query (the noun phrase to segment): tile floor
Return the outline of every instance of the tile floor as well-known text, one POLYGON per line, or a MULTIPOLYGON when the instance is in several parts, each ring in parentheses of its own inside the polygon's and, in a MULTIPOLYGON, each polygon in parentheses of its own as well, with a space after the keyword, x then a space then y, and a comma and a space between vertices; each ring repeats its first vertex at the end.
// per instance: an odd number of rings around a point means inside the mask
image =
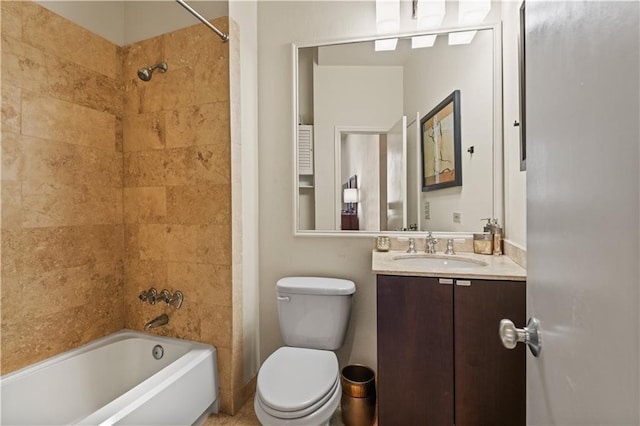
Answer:
MULTIPOLYGON (((255 414, 254 407, 254 400, 252 396, 236 414, 235 416, 230 416, 222 413, 217 415, 211 415, 203 424, 203 426, 259 426, 260 424, 255 414)), ((338 409, 331 418, 330 423, 331 426, 344 426, 341 417, 340 409, 338 409)))
POLYGON ((252 396, 237 413, 233 416, 222 413, 210 416, 205 421, 202 426, 261 426, 255 414, 252 396))

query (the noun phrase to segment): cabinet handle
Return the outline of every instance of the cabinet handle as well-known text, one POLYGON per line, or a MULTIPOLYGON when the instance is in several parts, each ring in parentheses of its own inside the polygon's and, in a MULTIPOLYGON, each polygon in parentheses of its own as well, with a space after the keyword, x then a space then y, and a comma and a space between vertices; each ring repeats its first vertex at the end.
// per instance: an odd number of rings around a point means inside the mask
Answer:
POLYGON ((456 280, 456 285, 459 286, 467 286, 467 287, 471 286, 471 281, 467 280, 456 280))
POLYGON ((453 279, 449 279, 441 278, 439 280, 439 284, 450 285, 454 284, 453 283, 453 279))

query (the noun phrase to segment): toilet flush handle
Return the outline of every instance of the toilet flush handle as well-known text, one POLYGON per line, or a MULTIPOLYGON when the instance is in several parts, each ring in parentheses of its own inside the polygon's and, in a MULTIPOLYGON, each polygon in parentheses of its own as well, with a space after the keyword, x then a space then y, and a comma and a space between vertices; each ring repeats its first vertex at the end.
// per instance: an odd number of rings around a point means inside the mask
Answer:
POLYGON ((290 302, 290 300, 291 300, 289 296, 277 296, 277 300, 280 301, 286 302, 290 302))

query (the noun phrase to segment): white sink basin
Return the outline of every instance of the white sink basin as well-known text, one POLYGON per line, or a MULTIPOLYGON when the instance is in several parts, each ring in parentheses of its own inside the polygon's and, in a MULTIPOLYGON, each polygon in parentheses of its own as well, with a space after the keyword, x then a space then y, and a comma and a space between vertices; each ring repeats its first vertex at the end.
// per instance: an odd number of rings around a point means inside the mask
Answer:
POLYGON ((422 255, 418 254, 409 255, 405 255, 395 256, 392 260, 406 266, 440 268, 475 268, 487 266, 487 263, 481 261, 448 255, 432 255, 426 254, 422 255))

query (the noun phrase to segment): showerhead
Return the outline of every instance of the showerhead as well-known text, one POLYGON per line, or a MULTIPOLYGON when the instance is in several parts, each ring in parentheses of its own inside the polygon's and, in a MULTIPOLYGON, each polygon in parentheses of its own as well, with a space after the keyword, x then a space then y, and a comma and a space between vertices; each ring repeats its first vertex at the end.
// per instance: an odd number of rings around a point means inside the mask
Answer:
POLYGON ((146 82, 151 80, 154 70, 159 69, 163 73, 167 72, 168 67, 165 62, 161 62, 146 68, 142 68, 137 71, 137 74, 140 79, 146 82))

